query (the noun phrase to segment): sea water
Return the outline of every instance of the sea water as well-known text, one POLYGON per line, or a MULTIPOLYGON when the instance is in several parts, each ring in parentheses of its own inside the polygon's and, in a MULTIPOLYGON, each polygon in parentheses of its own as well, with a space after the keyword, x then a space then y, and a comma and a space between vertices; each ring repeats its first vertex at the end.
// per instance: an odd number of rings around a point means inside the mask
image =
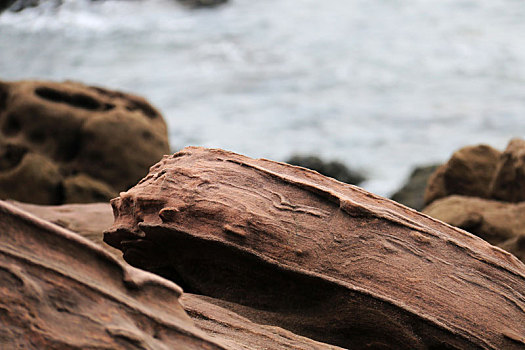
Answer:
POLYGON ((4 12, 0 17, 0 80, 36 79, 73 80, 141 94, 162 111, 167 121, 173 151, 188 145, 219 147, 255 157, 285 160, 294 153, 316 154, 326 159, 339 159, 349 167, 365 172, 368 178, 363 187, 381 195, 388 195, 399 187, 414 166, 445 161, 460 146, 484 143, 503 149, 510 137, 525 137, 525 3, 518 0, 264 0, 231 0, 227 5, 211 9, 191 10, 169 0, 111 1, 64 0, 59 8, 51 1, 19 13, 4 12))

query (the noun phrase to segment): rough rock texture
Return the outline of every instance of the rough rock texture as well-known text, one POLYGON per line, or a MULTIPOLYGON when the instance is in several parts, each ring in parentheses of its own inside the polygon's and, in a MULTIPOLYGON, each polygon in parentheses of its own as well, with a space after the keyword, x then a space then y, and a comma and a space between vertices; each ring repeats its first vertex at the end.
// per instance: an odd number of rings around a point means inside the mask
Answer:
POLYGON ((318 172, 323 175, 327 176, 346 183, 357 185, 365 180, 365 177, 361 174, 355 171, 349 169, 342 163, 338 161, 324 161, 316 156, 308 156, 294 155, 286 161, 286 163, 307 168, 318 172))
POLYGON ((243 306, 234 312, 255 322, 253 310, 269 324, 327 343, 349 348, 429 349, 452 348, 522 349, 525 345, 525 265, 513 256, 477 237, 353 186, 338 182, 308 170, 266 160, 256 160, 220 150, 188 148, 157 163, 141 182, 112 202, 116 218, 114 226, 105 233, 104 241, 124 252, 124 259, 133 265, 167 276, 188 291, 243 306))
MULTIPOLYGON (((185 293, 180 299, 183 307, 198 328, 204 331, 210 336, 217 339, 229 349, 305 349, 339 349, 339 348, 298 336, 281 328, 256 324, 245 318, 238 315, 233 312, 239 305, 230 305, 219 300, 203 296, 185 293)), ((97 244, 121 260, 122 252, 102 242, 102 231, 109 227, 113 222, 113 212, 109 203, 97 203, 54 206, 46 206, 15 202, 9 202, 17 207, 47 221, 51 222, 75 232, 97 244)))
POLYGON ((447 163, 443 165, 430 177, 424 198, 425 204, 427 205, 437 199, 454 194, 469 196, 475 196, 483 198, 490 198, 490 187, 501 152, 487 145, 479 145, 465 147, 455 152, 447 163))
POLYGON ((518 202, 525 201, 525 140, 519 139, 512 139, 509 143, 506 149, 498 160, 497 167, 490 188, 492 198, 510 202, 518 202))
POLYGON ((423 210, 424 213, 447 223, 465 230, 482 238, 492 244, 499 244, 511 238, 525 234, 525 203, 510 203, 484 199, 475 197, 470 197, 453 195, 435 201, 423 210))
POLYGON ((419 211, 424 208, 424 194, 430 177, 437 169, 440 165, 429 165, 415 168, 410 175, 409 178, 402 188, 395 192, 391 197, 391 199, 397 202, 419 211))
POLYGON ((8 83, 0 81, 0 197, 41 204, 54 204, 101 201, 108 200, 132 186, 146 174, 149 167, 169 152, 166 125, 161 115, 141 97, 70 82, 61 83, 26 81, 8 83))
POLYGON ((154 275, 121 264, 104 250, 75 234, 24 212, 0 200, 0 220, 2 227, 0 238, 0 348, 5 349, 197 349, 227 349, 196 328, 177 300, 182 290, 173 283, 154 275))
MULTIPOLYGON (((318 342, 312 340, 295 334, 279 327, 259 324, 253 322, 246 318, 232 311, 240 308, 242 306, 224 302, 220 300, 194 294, 184 293, 180 300, 184 308, 193 320, 198 328, 203 330, 212 337, 217 338, 229 349, 250 350, 283 349, 306 350, 338 350, 342 350, 342 348, 318 342)), ((258 310, 252 310, 253 313, 258 313, 258 310)))

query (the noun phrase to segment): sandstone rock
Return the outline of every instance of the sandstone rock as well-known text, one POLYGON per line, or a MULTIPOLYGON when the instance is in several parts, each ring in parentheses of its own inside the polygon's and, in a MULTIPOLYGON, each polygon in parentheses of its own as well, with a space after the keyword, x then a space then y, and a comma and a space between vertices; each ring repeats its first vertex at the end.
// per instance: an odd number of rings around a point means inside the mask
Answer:
POLYGON ((454 194, 469 196, 475 196, 483 198, 490 198, 490 185, 496 170, 496 166, 501 152, 487 145, 479 145, 477 146, 468 146, 456 151, 448 162, 440 167, 429 179, 427 188, 425 193, 424 200, 427 205, 437 199, 454 194))
POLYGON ((357 185, 365 180, 365 177, 361 174, 355 171, 349 169, 342 163, 338 161, 324 161, 316 156, 307 156, 295 155, 286 161, 286 163, 307 168, 318 172, 323 175, 328 176, 340 181, 351 184, 357 185))
POLYGON ((437 169, 440 165, 429 165, 415 168, 410 175, 409 178, 402 188, 395 192, 391 197, 392 200, 417 210, 423 209, 424 205, 424 194, 430 177, 437 169))
POLYGON ((156 272, 173 280, 189 292, 208 296, 241 306, 236 313, 255 322, 252 310, 265 314, 266 324, 281 327, 300 335, 347 348, 442 349, 522 349, 525 345, 525 265, 511 255, 477 237, 353 186, 338 182, 308 170, 266 160, 256 160, 220 150, 188 148, 157 163, 141 182, 112 202, 116 219, 113 227, 105 233, 104 241, 124 252, 124 259, 133 265, 156 272))
POLYGON ((497 168, 490 188, 492 198, 510 202, 518 202, 525 201, 525 140, 519 139, 512 139, 509 143, 506 149, 501 156, 497 164, 497 168))
MULTIPOLYGON (((229 349, 242 349, 246 350, 259 349, 339 349, 339 348, 298 336, 281 328, 256 324, 226 308, 226 306, 231 306, 231 309, 238 309, 237 305, 227 305, 219 300, 185 293, 180 300, 184 309, 192 319, 197 327, 223 344, 229 349)), ((113 212, 109 203, 97 203, 54 206, 46 206, 15 202, 10 202, 15 206, 43 219, 54 223, 77 233, 97 244, 121 260, 122 253, 102 242, 102 231, 109 227, 113 222, 113 212)))
MULTIPOLYGON (((342 350, 342 348, 318 342, 297 335, 279 327, 257 324, 244 317, 240 316, 231 310, 237 309, 243 306, 223 302, 220 300, 194 294, 184 293, 180 299, 183 306, 186 311, 194 321, 197 327, 204 331, 210 336, 218 339, 230 349, 249 350, 283 349, 306 350, 342 350)), ((252 310, 253 313, 258 313, 256 310, 252 310)))
POLYGON ((45 158, 60 172, 52 182, 53 187, 57 181, 62 185, 53 193, 42 195, 53 199, 46 202, 40 200, 36 203, 49 204, 69 203, 78 200, 82 202, 108 200, 117 193, 132 186, 146 174, 149 167, 169 151, 166 126, 162 116, 142 98, 132 95, 71 82, 58 83, 48 82, 23 81, 10 83, 0 82, 0 146, 4 153, 9 155, 8 160, 0 162, 0 178, 1 198, 29 201, 36 201, 23 194, 28 191, 36 196, 43 186, 29 182, 21 183, 16 186, 7 186, 17 182, 18 168, 28 162, 25 158, 33 153, 45 158))
POLYGON ((474 197, 452 195, 435 201, 423 210, 424 213, 449 224, 463 229, 480 237, 492 244, 499 244, 511 238, 521 235, 525 235, 525 216, 521 213, 525 212, 525 203, 508 203, 474 197))
POLYGON ((157 276, 121 264, 101 248, 73 233, 23 212, 0 200, 0 221, 3 225, 0 240, 0 348, 5 349, 208 349, 226 349, 217 340, 213 340, 197 329, 182 308, 178 300, 181 290, 178 286, 157 276))

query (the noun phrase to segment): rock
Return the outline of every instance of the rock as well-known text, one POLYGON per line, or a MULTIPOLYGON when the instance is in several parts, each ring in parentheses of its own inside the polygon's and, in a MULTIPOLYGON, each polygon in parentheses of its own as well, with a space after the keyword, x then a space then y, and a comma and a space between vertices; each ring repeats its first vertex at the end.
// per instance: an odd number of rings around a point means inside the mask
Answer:
POLYGON ((440 165, 429 165, 417 167, 413 170, 409 178, 402 188, 400 189, 391 196, 391 199, 397 202, 417 210, 420 211, 424 206, 424 195, 427 184, 430 177, 437 169, 440 165))
POLYGON ((227 3, 227 0, 178 0, 178 2, 185 6, 192 8, 199 8, 214 7, 223 4, 227 3))
POLYGON ((513 202, 518 202, 525 201, 525 140, 519 139, 512 139, 509 143, 506 149, 501 156, 497 164, 497 166, 490 189, 492 198, 504 201, 513 202))
POLYGON ((63 83, 23 81, 10 83, 0 82, 0 148, 8 160, 0 162, 0 179, 1 197, 44 204, 58 204, 78 201, 87 202, 108 200, 121 191, 128 189, 147 173, 149 167, 169 151, 166 125, 161 115, 142 98, 128 94, 70 82, 63 83), (18 176, 21 166, 38 167, 27 163, 33 162, 35 153, 40 163, 43 156, 59 173, 54 179, 46 178, 49 184, 21 182, 18 176), (27 197, 27 193, 33 193, 35 198, 27 197))
POLYGON ((351 184, 357 185, 364 181, 365 177, 361 174, 347 168, 343 163, 336 161, 325 162, 316 156, 308 156, 294 155, 285 162, 294 165, 299 166, 316 171, 323 175, 328 176, 340 181, 351 184))
POLYGON ((424 213, 449 224, 458 227, 476 235, 482 238, 488 242, 496 245, 519 235, 525 235, 525 216, 522 214, 525 210, 525 203, 508 203, 474 197, 452 195, 435 201, 423 210, 424 213))
POLYGON ((166 276, 191 293, 204 295, 242 306, 236 313, 257 323, 251 310, 265 315, 266 323, 326 343, 353 349, 375 348, 394 349, 522 349, 525 345, 525 265, 513 256, 475 236, 351 185, 344 184, 305 169, 266 160, 256 160, 225 151, 189 147, 157 163, 142 181, 113 201, 115 223, 105 234, 104 241, 124 252, 124 259, 131 264, 166 276))
MULTIPOLYGON (((238 315, 221 305, 225 305, 221 300, 186 293, 179 299, 184 309, 192 319, 197 327, 213 338, 226 345, 228 349, 311 349, 339 349, 339 348, 301 337, 283 329, 254 323, 249 320, 238 315)), ((56 224, 77 233, 102 247, 120 260, 122 255, 121 251, 117 250, 102 242, 102 231, 109 227, 113 222, 113 212, 109 203, 97 203, 54 206, 46 206, 15 202, 9 203, 38 217, 56 224)), ((236 309, 240 306, 234 305, 231 309, 236 309)))
POLYGON ((227 349, 196 328, 179 303, 181 289, 173 283, 152 274, 121 264, 101 248, 73 233, 22 211, 0 200, 0 221, 3 225, 0 240, 0 348, 5 349, 193 349, 227 349))
MULTIPOLYGON (((205 332, 211 337, 216 338, 229 349, 259 350, 274 349, 317 350, 342 350, 342 348, 322 343, 303 337, 297 335, 279 327, 257 324, 244 317, 240 316, 232 310, 243 306, 238 305, 234 306, 230 303, 225 303, 220 300, 198 295, 188 293, 184 293, 180 299, 183 306, 186 311, 194 321, 197 327, 205 332)), ((257 313, 256 309, 251 311, 257 313)))
POLYGON ((15 1, 16 0, 0 0, 0 13, 2 12, 11 6, 15 1))
POLYGON ((498 245, 498 246, 514 255, 519 259, 524 262, 525 262, 525 235, 521 235, 517 236, 510 239, 498 245))
POLYGON ((483 198, 490 198, 490 185, 495 172, 497 163, 500 156, 501 152, 487 145, 480 145, 465 147, 455 152, 447 163, 443 165, 430 177, 424 198, 426 206, 437 199, 454 194, 469 196, 475 196, 483 198))

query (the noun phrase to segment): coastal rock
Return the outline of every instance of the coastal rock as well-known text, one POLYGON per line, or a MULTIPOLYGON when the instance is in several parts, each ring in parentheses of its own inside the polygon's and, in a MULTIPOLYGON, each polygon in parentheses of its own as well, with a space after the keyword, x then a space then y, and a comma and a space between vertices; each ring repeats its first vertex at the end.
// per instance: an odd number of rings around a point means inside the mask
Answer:
POLYGON ((525 263, 525 235, 523 234, 518 236, 517 236, 510 239, 498 245, 498 246, 514 255, 519 259, 525 263))
POLYGON ((309 170, 267 160, 256 160, 225 151, 189 147, 157 163, 142 181, 113 201, 115 223, 105 234, 104 241, 124 252, 124 259, 132 265, 161 274, 179 284, 188 292, 207 296, 240 306, 236 313, 255 322, 253 310, 265 314, 265 323, 326 343, 353 349, 375 348, 392 349, 522 349, 525 345, 525 265, 513 256, 475 236, 351 185, 344 184, 309 170))
POLYGON ((423 209, 424 205, 424 194, 430 177, 437 169, 440 165, 430 165, 426 166, 421 166, 414 169, 410 175, 409 178, 402 188, 395 192, 391 197, 392 200, 417 210, 423 209))
POLYGON ((455 152, 447 163, 438 168, 436 172, 429 179, 424 198, 426 206, 435 200, 453 194, 468 196, 475 196, 483 198, 490 198, 491 193, 490 187, 501 152, 487 145, 478 145, 476 146, 467 146, 455 152))
POLYGON ((357 185, 364 181, 365 177, 361 174, 355 171, 349 169, 342 163, 338 161, 324 161, 316 156, 310 156, 294 155, 286 161, 286 163, 310 169, 318 172, 321 174, 349 184, 357 185))
MULTIPOLYGON (((222 301, 202 296, 184 293, 180 299, 182 305, 197 327, 213 338, 217 339, 229 349, 249 350, 254 349, 292 349, 303 350, 340 349, 299 336, 280 328, 258 324, 236 314, 232 309, 236 309, 241 306, 227 305, 222 301)), ((47 206, 16 202, 9 203, 38 217, 51 222, 75 232, 97 244, 115 256, 118 260, 122 260, 122 252, 102 242, 102 232, 113 224, 113 213, 110 203, 71 204, 73 205, 47 206)))
POLYGON ((424 213, 447 223, 465 230, 478 236, 490 243, 497 245, 507 240, 521 235, 525 235, 525 216, 521 213, 525 212, 525 203, 509 203, 473 197, 453 195, 435 201, 423 210, 424 213))
POLYGON ((196 328, 179 303, 181 289, 173 283, 152 274, 121 264, 104 250, 70 231, 64 229, 19 210, 6 202, 0 201, 0 221, 3 225, 0 240, 0 348, 5 349, 193 349, 227 349, 223 345, 196 328))
POLYGON ((519 139, 512 139, 509 143, 506 149, 503 153, 498 161, 494 177, 490 187, 491 197, 499 200, 511 202, 518 202, 525 201, 525 140, 519 139))
POLYGON ((23 81, 11 83, 0 82, 0 149, 7 160, 0 162, 0 197, 44 204, 58 204, 78 201, 87 202, 109 200, 120 191, 128 189, 147 173, 149 167, 169 151, 166 125, 161 115, 141 97, 72 82, 57 83, 51 82, 23 81), (54 167, 54 179, 47 177, 44 185, 22 180, 18 176, 22 171, 21 167, 38 168, 42 162, 42 157, 46 157, 47 168, 54 167), (28 197, 27 193, 34 193, 36 198, 28 197))
POLYGON ((180 3, 185 6, 192 8, 200 8, 213 7, 227 3, 227 0, 176 0, 180 3))

